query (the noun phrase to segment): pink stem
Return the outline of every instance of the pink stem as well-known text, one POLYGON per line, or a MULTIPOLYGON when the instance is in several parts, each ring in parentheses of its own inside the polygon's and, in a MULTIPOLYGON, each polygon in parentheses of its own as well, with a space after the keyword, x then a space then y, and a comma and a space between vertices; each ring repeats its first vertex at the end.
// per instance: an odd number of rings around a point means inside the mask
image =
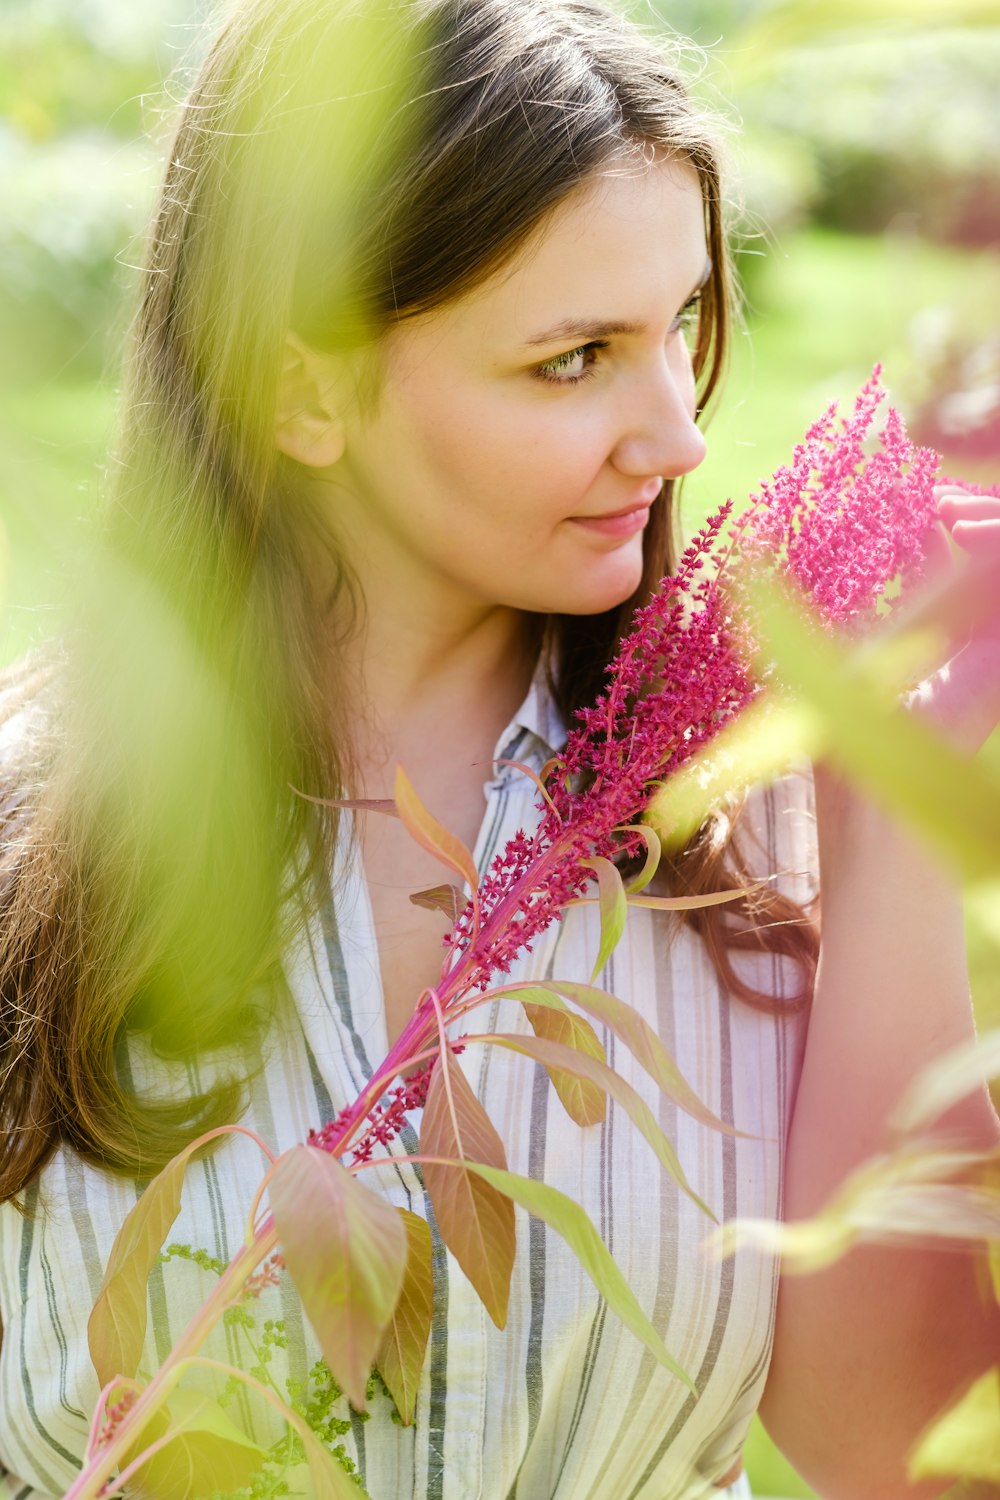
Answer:
POLYGON ((269 1215, 259 1228, 251 1245, 246 1246, 236 1255, 163 1364, 126 1414, 110 1440, 87 1462, 63 1500, 101 1500, 112 1475, 141 1435, 149 1420, 166 1401, 176 1367, 196 1354, 206 1336, 238 1298, 246 1281, 261 1262, 273 1252, 277 1244, 277 1231, 269 1215))

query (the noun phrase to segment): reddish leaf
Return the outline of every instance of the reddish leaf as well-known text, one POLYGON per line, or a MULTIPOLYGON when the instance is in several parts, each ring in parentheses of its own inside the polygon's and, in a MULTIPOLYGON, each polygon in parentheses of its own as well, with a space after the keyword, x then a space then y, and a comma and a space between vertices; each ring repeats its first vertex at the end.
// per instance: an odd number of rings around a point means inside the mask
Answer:
POLYGON ((407 830, 418 844, 462 876, 473 892, 478 888, 478 873, 471 854, 461 841, 433 817, 423 805, 401 766, 397 766, 395 784, 395 799, 397 810, 407 830))
POLYGON ((629 1049, 643 1068, 667 1096, 694 1118, 721 1133, 741 1138, 751 1138, 719 1118, 705 1106, 685 1079, 656 1032, 633 1007, 601 989, 570 981, 556 980, 545 986, 533 985, 514 986, 499 992, 521 1001, 562 1008, 564 995, 608 1027, 629 1049))
POLYGON ((299 797, 316 805, 360 811, 370 811, 393 817, 400 816, 394 799, 385 799, 319 798, 302 792, 294 787, 289 788, 299 797))
POLYGON ((412 893, 409 898, 414 905, 426 909, 444 912, 453 923, 466 908, 466 897, 459 888, 451 884, 444 884, 436 887, 412 893))
POLYGON ((88 1323, 88 1341, 92 1361, 102 1388, 116 1376, 134 1377, 144 1347, 147 1318, 147 1284, 150 1271, 180 1211, 183 1181, 187 1163, 198 1142, 169 1162, 151 1182, 124 1221, 114 1241, 101 1286, 88 1323))
POLYGON ((424 1111, 420 1142, 422 1155, 458 1160, 458 1166, 424 1165, 425 1180, 443 1239, 476 1290, 492 1320, 501 1329, 505 1324, 515 1246, 514 1216, 511 1201, 461 1165, 466 1159, 507 1170, 503 1144, 450 1052, 445 1047, 433 1072, 424 1111))
MULTIPOLYGON (((590 1024, 581 1017, 565 1008, 559 1009, 525 1003, 523 1007, 525 1014, 537 1036, 580 1050, 604 1063, 607 1059, 603 1046, 590 1024)), ((590 1080, 557 1068, 548 1069, 550 1079, 557 1094, 572 1119, 582 1126, 602 1123, 606 1113, 606 1096, 604 1090, 590 1080)))
POLYGON ((498 758, 495 764, 513 767, 522 772, 534 783, 548 807, 558 814, 552 799, 545 785, 545 777, 553 769, 557 762, 554 758, 549 760, 542 769, 541 773, 537 773, 532 767, 521 761, 504 758, 498 758))
POLYGON ((388 1326, 403 1284, 406 1259, 406 1231, 394 1208, 359 1183, 333 1157, 313 1147, 298 1146, 281 1156, 270 1180, 269 1195, 283 1255, 333 1375, 356 1408, 363 1408, 367 1379, 382 1332, 388 1326))
POLYGON ((431 1326, 433 1297, 432 1246, 429 1227, 422 1217, 400 1208, 398 1212, 405 1228, 407 1239, 406 1271, 401 1293, 391 1320, 382 1337, 375 1362, 394 1400, 405 1425, 409 1425, 413 1419, 422 1368, 431 1326))
POLYGON ((101 1286, 88 1323, 88 1341, 91 1358, 102 1387, 117 1376, 132 1378, 137 1370, 145 1340, 147 1317, 147 1282, 150 1271, 180 1210, 184 1175, 190 1159, 212 1139, 225 1134, 248 1134, 262 1145, 258 1138, 241 1126, 218 1127, 195 1140, 174 1157, 150 1183, 121 1226, 113 1244, 101 1286))

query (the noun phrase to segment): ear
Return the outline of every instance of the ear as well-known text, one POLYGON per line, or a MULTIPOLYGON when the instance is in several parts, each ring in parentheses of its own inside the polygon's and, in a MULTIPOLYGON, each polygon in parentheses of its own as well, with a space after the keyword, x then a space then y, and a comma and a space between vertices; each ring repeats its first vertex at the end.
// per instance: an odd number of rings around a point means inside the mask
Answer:
POLYGON ((275 435, 279 450, 307 467, 320 469, 332 467, 344 452, 344 434, 340 411, 341 384, 335 357, 314 351, 292 332, 287 335, 278 394, 275 435))

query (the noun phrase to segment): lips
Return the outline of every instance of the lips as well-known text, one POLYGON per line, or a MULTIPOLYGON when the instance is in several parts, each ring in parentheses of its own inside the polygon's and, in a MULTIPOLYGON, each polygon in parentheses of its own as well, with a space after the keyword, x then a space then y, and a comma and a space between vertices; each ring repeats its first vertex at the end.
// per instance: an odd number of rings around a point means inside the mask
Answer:
POLYGON ((627 537, 644 528, 648 521, 650 509, 662 489, 662 479, 656 478, 647 482, 639 496, 630 503, 615 511, 592 515, 575 516, 570 518, 573 523, 589 531, 612 537, 627 537))
POLYGON ((578 522, 595 522, 616 521, 626 517, 634 516, 641 512, 647 512, 660 494, 663 483, 662 478, 657 477, 647 482, 637 498, 613 512, 602 512, 592 516, 586 515, 576 516, 569 518, 578 522))
POLYGON ((599 516, 583 516, 570 518, 573 524, 598 534, 614 537, 625 537, 643 529, 647 524, 652 501, 627 507, 619 511, 599 516))

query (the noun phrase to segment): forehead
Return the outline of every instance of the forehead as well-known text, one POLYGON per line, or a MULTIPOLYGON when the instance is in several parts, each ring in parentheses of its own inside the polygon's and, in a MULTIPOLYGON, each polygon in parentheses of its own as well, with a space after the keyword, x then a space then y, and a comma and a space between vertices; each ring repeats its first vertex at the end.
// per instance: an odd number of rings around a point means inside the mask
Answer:
POLYGON ((696 170, 684 160, 663 160, 606 172, 577 188, 544 218, 528 242, 494 275, 429 318, 449 343, 475 342, 505 348, 528 343, 539 330, 576 319, 644 324, 670 320, 702 279, 707 258, 702 192, 696 170))

